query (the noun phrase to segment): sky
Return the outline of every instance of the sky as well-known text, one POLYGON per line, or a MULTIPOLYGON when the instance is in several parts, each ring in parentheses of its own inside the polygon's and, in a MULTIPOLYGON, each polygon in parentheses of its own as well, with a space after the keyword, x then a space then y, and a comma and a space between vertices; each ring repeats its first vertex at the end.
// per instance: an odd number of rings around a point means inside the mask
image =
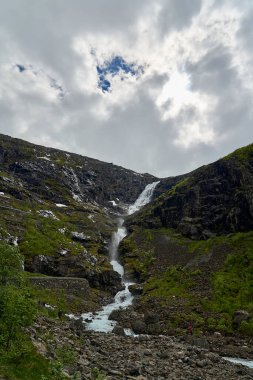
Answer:
POLYGON ((216 160, 236 149, 253 142, 253 0, 247 0, 84 0, 1 0, 0 5, 0 133, 42 145, 62 149, 116 164, 142 173, 147 172, 160 177, 167 177, 188 172, 200 166, 216 160))

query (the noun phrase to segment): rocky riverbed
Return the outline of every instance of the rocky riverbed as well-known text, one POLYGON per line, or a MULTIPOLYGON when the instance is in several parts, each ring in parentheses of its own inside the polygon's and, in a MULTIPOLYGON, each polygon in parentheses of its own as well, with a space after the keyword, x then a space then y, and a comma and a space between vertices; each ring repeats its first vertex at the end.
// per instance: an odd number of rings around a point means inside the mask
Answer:
POLYGON ((161 379, 174 380, 208 380, 215 379, 224 380, 253 379, 253 370, 240 365, 235 365, 224 360, 221 356, 204 348, 199 347, 187 341, 183 338, 176 337, 139 335, 138 337, 120 336, 113 334, 98 333, 85 330, 79 321, 62 321, 43 318, 38 321, 30 331, 32 339, 39 352, 51 359, 57 359, 58 351, 64 349, 66 353, 70 353, 75 358, 71 363, 65 364, 65 370, 69 375, 76 373, 79 380, 93 379, 92 374, 95 368, 104 373, 107 380, 157 380, 161 379))

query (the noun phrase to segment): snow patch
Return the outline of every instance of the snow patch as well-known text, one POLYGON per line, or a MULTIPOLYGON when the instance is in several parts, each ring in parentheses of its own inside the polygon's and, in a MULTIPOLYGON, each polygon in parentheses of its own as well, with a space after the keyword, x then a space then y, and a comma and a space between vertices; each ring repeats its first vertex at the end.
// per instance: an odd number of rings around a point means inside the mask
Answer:
POLYGON ((66 249, 61 249, 59 252, 59 253, 61 256, 65 256, 69 251, 66 249))
POLYGON ((91 239, 91 237, 87 235, 86 235, 82 232, 78 233, 80 232, 72 232, 71 235, 73 239, 81 241, 90 241, 91 239))
POLYGON ((60 208, 65 208, 69 206, 63 204, 57 203, 56 202, 56 206, 60 208))
POLYGON ((94 216, 93 214, 89 214, 88 216, 88 220, 89 219, 94 223, 95 223, 94 216))
POLYGON ((44 304, 45 308, 50 309, 48 310, 52 310, 56 309, 56 307, 49 304, 45 304, 45 306, 44 304))
POLYGON ((59 220, 54 214, 52 211, 48 210, 40 210, 36 212, 38 213, 38 214, 43 217, 47 218, 51 218, 55 220, 59 220))
POLYGON ((82 200, 80 196, 76 194, 72 193, 73 199, 78 202, 82 202, 82 200))
POLYGON ((48 158, 49 157, 44 156, 38 157, 36 158, 40 159, 43 159, 48 161, 52 161, 48 158))

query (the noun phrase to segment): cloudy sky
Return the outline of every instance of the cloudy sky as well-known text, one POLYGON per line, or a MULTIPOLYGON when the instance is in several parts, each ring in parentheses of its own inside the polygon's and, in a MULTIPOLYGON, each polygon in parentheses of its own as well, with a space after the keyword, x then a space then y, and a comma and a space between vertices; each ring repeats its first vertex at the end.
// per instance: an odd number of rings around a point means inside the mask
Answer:
POLYGON ((0 132, 46 146, 50 146, 78 153, 110 162, 141 172, 148 172, 158 176, 169 176, 183 173, 215 160, 235 149, 253 142, 253 0, 247 0, 28 0, 0 0, 0 132))

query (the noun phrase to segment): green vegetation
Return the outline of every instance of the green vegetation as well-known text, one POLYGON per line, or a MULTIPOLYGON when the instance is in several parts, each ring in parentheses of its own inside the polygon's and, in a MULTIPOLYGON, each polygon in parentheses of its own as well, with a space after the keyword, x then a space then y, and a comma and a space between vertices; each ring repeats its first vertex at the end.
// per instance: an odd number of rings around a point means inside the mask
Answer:
POLYGON ((25 282, 26 276, 23 276, 22 268, 23 258, 17 247, 10 246, 2 241, 0 244, 0 375, 12 380, 65 380, 66 378, 62 370, 64 364, 70 365, 75 360, 75 356, 73 352, 64 347, 58 352, 59 361, 54 362, 50 362, 37 353, 26 332, 25 328, 31 326, 38 313, 38 301, 34 296, 33 289, 25 282))
POLYGON ((144 281, 144 292, 140 299, 140 303, 144 305, 154 301, 156 306, 161 309, 160 313, 173 306, 173 310, 168 320, 168 326, 174 329, 178 327, 184 329, 184 321, 191 321, 199 332, 206 330, 228 332, 238 331, 242 334, 253 335, 253 319, 242 322, 240 326, 233 325, 233 315, 236 310, 245 310, 253 315, 253 231, 246 233, 237 233, 219 236, 203 240, 196 241, 183 236, 175 230, 162 228, 147 230, 141 227, 135 226, 133 231, 122 243, 122 253, 129 272, 133 269, 140 272, 143 264, 145 268, 145 276, 141 276, 141 281, 144 281), (148 262, 149 255, 145 258, 145 252, 152 252, 152 260, 148 262), (149 264, 145 266, 145 260, 149 264), (185 267, 186 263, 190 264, 185 267))
POLYGON ((245 161, 249 160, 253 158, 253 144, 250 144, 250 145, 240 148, 231 153, 225 157, 223 158, 225 159, 236 158, 240 160, 241 161, 245 161))
POLYGON ((155 276, 151 276, 146 282, 144 288, 144 297, 149 297, 165 298, 178 296, 188 298, 190 297, 188 290, 191 285, 191 274, 190 272, 179 267, 171 266, 166 269, 166 272, 161 273, 159 277, 155 276))
POLYGON ((93 368, 92 371, 92 380, 105 380, 106 378, 106 376, 104 372, 102 372, 97 368, 93 368))

